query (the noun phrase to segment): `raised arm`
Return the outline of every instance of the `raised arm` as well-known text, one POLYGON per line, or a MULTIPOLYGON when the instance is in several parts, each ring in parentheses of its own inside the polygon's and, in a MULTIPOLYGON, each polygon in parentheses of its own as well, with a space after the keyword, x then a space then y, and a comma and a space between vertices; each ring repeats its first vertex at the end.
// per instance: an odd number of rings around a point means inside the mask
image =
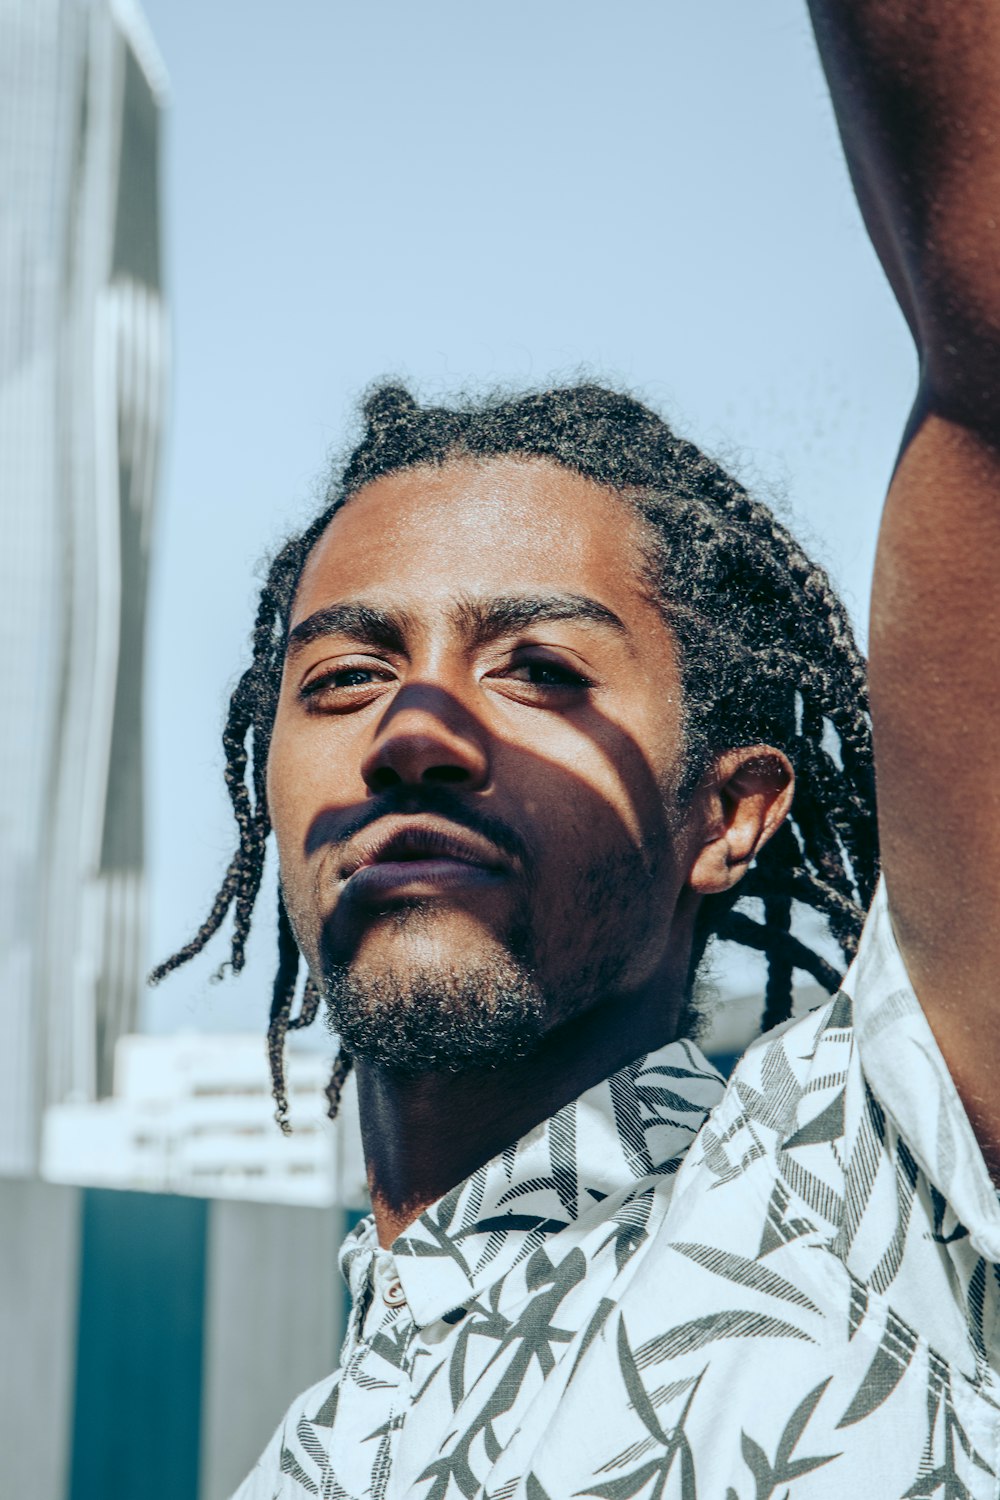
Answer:
POLYGON ((883 857, 894 927, 910 976, 973 1122, 996 1181, 1000 1182, 1000 4, 990 0, 811 0, 811 12, 856 190, 869 230, 916 340, 921 368, 918 394, 884 511, 874 578, 870 667, 883 857))

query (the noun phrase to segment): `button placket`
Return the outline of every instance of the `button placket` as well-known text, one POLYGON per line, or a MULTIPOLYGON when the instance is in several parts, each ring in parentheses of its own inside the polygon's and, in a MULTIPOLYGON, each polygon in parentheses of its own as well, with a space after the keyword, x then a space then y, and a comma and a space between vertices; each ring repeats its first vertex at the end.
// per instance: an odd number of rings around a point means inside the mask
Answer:
POLYGON ((374 1269, 375 1287, 384 1305, 391 1309, 398 1309, 406 1304, 406 1296, 393 1255, 385 1250, 378 1254, 374 1269))
POLYGON ((402 1284, 398 1276, 394 1276, 383 1286, 382 1295, 384 1303, 391 1308, 399 1307, 405 1304, 406 1298, 402 1284))

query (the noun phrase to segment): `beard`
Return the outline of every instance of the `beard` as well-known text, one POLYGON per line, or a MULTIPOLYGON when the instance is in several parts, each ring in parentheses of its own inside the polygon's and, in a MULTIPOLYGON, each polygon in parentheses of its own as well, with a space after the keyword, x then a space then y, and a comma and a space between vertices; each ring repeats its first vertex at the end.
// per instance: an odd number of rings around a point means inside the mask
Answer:
POLYGON ((548 1008, 543 990, 528 965, 502 950, 458 970, 427 966, 375 973, 359 972, 346 963, 329 965, 324 975, 323 988, 329 1026, 353 1058, 408 1079, 430 1072, 460 1072, 494 1068, 529 1055, 545 1033, 548 1008))
MULTIPOLYGON (((323 952, 320 991, 325 999, 327 1026, 354 1059, 407 1079, 429 1072, 457 1073, 493 1069, 529 1056, 550 1031, 615 991, 629 942, 624 936, 620 905, 612 897, 621 890, 624 874, 636 879, 635 856, 628 856, 619 863, 610 860, 577 877, 574 908, 594 944, 580 946, 556 983, 543 984, 535 964, 530 899, 526 899, 508 931, 459 967, 443 963, 406 963, 373 970, 345 955, 323 952)), ((399 929, 417 931, 435 916, 418 902, 394 912, 390 918, 399 929)))
MULTIPOLYGON (((590 865, 567 872, 574 931, 568 950, 555 965, 542 928, 538 929, 538 902, 530 850, 517 849, 526 878, 521 898, 506 931, 487 938, 479 952, 454 965, 445 960, 406 961, 404 941, 397 962, 372 968, 360 958, 354 940, 333 924, 320 936, 316 980, 326 1005, 328 1027, 354 1059, 407 1079, 430 1072, 458 1073, 494 1069, 530 1055, 549 1032, 618 989, 629 954, 656 920, 642 898, 667 845, 662 832, 659 841, 602 852, 590 865), (544 948, 548 962, 536 962, 544 948)), ((421 795, 430 809, 483 832, 504 849, 512 846, 512 835, 480 815, 473 819, 460 800, 443 788, 421 795)), ((415 934, 436 920, 433 908, 417 901, 381 915, 401 931, 415 934)), ((365 817, 368 823, 385 810, 381 803, 365 817)), ((294 929, 299 927, 293 903, 287 905, 294 929)))

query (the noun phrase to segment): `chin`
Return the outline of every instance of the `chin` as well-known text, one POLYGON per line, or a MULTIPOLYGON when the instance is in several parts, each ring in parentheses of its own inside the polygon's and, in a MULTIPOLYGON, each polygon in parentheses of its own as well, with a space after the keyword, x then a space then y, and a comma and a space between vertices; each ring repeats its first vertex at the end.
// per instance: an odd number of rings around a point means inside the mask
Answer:
POLYGON ((552 1007, 531 967, 495 941, 479 943, 474 950, 424 937, 393 954, 360 954, 348 963, 326 963, 322 984, 330 1026, 350 1054, 359 1061, 406 1077, 440 1071, 457 1072, 494 1068, 531 1053, 550 1025, 552 1007))
POLYGON ((365 923, 343 922, 340 911, 334 913, 323 934, 323 970, 347 968, 350 972, 377 980, 380 975, 403 975, 414 970, 455 974, 509 958, 522 963, 529 959, 529 946, 520 923, 511 930, 499 932, 477 914, 450 905, 446 907, 427 902, 397 903, 378 913, 366 913, 365 923))

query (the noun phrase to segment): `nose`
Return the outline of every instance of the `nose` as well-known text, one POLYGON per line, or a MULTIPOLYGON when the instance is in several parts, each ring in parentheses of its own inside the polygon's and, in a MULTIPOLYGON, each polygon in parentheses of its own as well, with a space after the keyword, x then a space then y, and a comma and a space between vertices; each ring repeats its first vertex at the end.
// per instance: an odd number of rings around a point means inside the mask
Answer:
POLYGON ((401 691, 382 720, 375 739, 362 764, 362 774, 369 791, 381 793, 402 787, 435 784, 461 785, 470 790, 481 790, 489 781, 490 765, 485 731, 451 693, 431 685, 413 683, 401 691))

